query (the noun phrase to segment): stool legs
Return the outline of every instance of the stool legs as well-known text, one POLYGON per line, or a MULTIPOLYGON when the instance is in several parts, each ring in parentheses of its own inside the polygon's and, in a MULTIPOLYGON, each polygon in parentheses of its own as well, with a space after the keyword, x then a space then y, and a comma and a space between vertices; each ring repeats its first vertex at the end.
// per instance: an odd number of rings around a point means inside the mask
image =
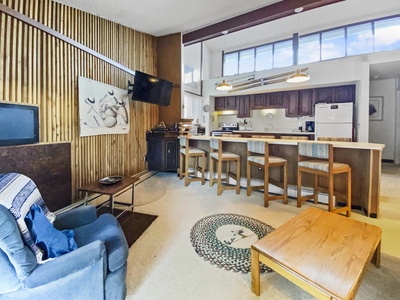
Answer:
MULTIPOLYGON (((217 168, 217 195, 221 195, 223 190, 232 189, 236 189, 236 194, 240 194, 240 158, 233 160, 216 160, 217 168), (230 163, 236 162, 236 174, 230 173, 230 163), (226 165, 226 170, 225 175, 226 173, 224 180, 222 177, 222 165, 225 161, 226 165), (229 177, 236 179, 236 184, 237 185, 233 186, 229 184, 229 177), (225 182, 225 186, 224 187, 223 182, 225 182)), ((215 159, 210 157, 210 187, 212 187, 214 183, 215 179, 214 170, 215 159)))
POLYGON ((205 154, 193 155, 187 155, 180 153, 180 160, 179 177, 181 180, 184 176, 185 178, 185 187, 189 185, 191 183, 189 182, 197 181, 201 181, 203 186, 205 183, 205 154), (189 173, 189 161, 190 157, 194 157, 194 172, 189 173), (197 172, 201 172, 201 178, 197 177, 197 172), (201 167, 199 167, 199 164, 198 159, 201 159, 201 167), (190 174, 194 176, 194 178, 189 178, 190 174))

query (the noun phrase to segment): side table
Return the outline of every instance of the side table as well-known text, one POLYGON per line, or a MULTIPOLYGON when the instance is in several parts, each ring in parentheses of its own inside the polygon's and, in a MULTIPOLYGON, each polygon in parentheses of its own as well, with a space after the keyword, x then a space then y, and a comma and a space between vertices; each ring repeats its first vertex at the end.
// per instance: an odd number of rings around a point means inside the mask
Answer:
POLYGON ((103 184, 99 182, 94 182, 84 186, 78 189, 79 191, 86 192, 85 199, 85 205, 92 200, 88 200, 89 193, 95 193, 101 195, 109 195, 109 200, 106 202, 109 202, 110 212, 112 215, 114 207, 114 204, 126 206, 130 207, 131 210, 133 210, 134 204, 134 184, 140 179, 136 177, 124 176, 123 179, 116 183, 107 185, 108 184, 103 184), (114 197, 115 197, 129 190, 123 190, 128 187, 131 186, 132 194, 131 203, 120 202, 114 201, 114 197))

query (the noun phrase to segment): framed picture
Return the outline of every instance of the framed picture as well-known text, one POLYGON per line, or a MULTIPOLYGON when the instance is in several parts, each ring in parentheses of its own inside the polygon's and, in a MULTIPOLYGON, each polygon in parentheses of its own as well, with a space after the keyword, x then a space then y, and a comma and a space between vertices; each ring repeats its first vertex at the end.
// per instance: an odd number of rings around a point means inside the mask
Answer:
POLYGON ((369 120, 383 120, 383 97, 379 96, 380 97, 370 97, 369 102, 369 120))
POLYGON ((191 45, 184 47, 184 91, 190 93, 200 96, 202 96, 202 43, 198 43, 191 45))

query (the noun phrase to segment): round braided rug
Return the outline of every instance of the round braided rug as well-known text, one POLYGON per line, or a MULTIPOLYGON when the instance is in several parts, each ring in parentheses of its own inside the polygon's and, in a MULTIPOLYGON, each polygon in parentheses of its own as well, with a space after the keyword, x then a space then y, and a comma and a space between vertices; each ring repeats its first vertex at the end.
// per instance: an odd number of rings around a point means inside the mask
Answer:
MULTIPOLYGON (((191 231, 190 236, 191 242, 197 254, 210 263, 226 270, 243 273, 249 273, 251 269, 250 250, 251 245, 274 230, 274 228, 258 220, 249 217, 236 214, 216 214, 204 218, 195 223, 191 231)), ((270 272, 273 270, 260 262, 260 272, 270 272)))

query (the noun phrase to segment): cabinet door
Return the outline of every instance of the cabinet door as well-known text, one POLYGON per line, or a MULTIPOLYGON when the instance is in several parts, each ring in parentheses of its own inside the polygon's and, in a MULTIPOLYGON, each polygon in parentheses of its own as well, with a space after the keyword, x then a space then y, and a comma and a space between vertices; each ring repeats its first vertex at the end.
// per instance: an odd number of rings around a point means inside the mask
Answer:
POLYGON ((332 100, 332 88, 328 87, 326 88, 319 88, 315 89, 315 104, 320 103, 330 103, 332 100))
POLYGON ((250 96, 238 96, 237 99, 238 110, 237 117, 240 118, 246 118, 250 117, 250 96))
POLYGON ((300 90, 299 93, 298 116, 312 116, 314 112, 313 94, 313 90, 309 89, 307 90, 300 90))
POLYGON ((256 94, 250 96, 250 109, 263 109, 267 107, 266 98, 266 94, 256 94))
POLYGON ((298 116, 299 104, 299 91, 287 91, 289 92, 284 92, 283 96, 286 108, 285 113, 286 116, 289 117, 294 117, 298 116))
POLYGON ((177 170, 178 165, 177 144, 177 139, 167 139, 166 138, 164 147, 165 146, 164 151, 165 149, 164 170, 166 171, 170 171, 177 170))
POLYGON ((355 101, 355 85, 345 85, 347 86, 342 86, 334 87, 333 90, 333 97, 332 102, 335 103, 351 102, 354 103, 355 101))
POLYGON ((223 110, 225 107, 225 97, 216 97, 215 100, 215 110, 223 110))
POLYGON ((237 100, 235 96, 231 96, 229 97, 225 97, 225 109, 228 110, 236 110, 237 108, 237 103, 236 99, 237 100))
POLYGON ((268 108, 284 108, 284 102, 283 97, 284 93, 282 92, 278 92, 274 93, 268 93, 267 96, 267 104, 268 108))

